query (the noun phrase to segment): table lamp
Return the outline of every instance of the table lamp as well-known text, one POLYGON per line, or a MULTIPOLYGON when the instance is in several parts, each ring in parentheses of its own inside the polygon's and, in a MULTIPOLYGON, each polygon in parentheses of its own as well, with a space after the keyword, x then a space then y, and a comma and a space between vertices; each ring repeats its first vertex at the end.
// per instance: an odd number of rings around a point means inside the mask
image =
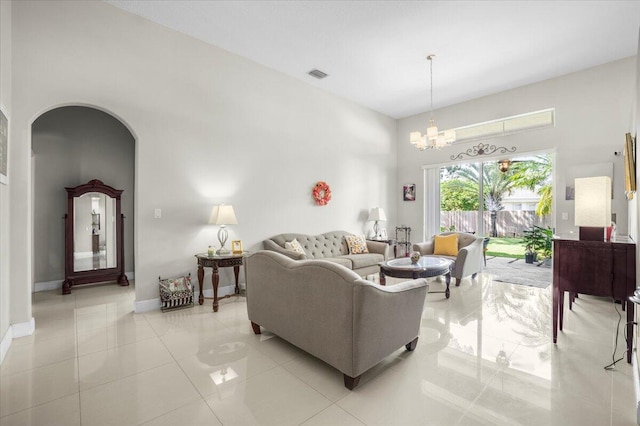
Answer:
POLYGON ((598 176, 600 177, 579 178, 575 179, 575 226, 579 226, 579 239, 585 241, 604 241, 604 235, 605 227, 609 226, 611 222, 611 178, 607 176, 598 176))
POLYGON ((379 229, 379 221, 386 221, 387 219, 384 210, 380 207, 376 207, 371 209, 369 214, 368 221, 375 221, 373 228, 375 234, 375 238, 380 238, 379 229))
POLYGON ((225 248, 225 244, 228 238, 228 232, 226 229, 226 225, 235 225, 238 223, 232 206, 222 204, 213 207, 209 222, 211 224, 219 225, 220 227, 217 234, 220 245, 219 254, 227 254, 230 252, 225 248))

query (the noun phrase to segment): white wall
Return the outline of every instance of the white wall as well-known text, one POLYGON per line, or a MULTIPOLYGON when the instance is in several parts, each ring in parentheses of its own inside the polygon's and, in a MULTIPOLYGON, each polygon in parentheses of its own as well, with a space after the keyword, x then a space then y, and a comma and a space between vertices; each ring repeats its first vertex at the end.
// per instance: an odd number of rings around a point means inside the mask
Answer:
MULTIPOLYGON (((614 156, 614 151, 622 152, 626 134, 629 130, 634 92, 635 58, 628 58, 582 71, 473 100, 434 111, 434 117, 437 125, 442 128, 452 128, 538 110, 556 107, 556 127, 488 140, 482 142, 510 148, 514 146, 518 149, 513 157, 525 152, 556 151, 555 186, 556 192, 555 201, 556 229, 558 233, 578 232, 574 224, 574 202, 565 200, 565 173, 570 167, 583 164, 609 162, 614 164, 612 212, 617 214, 618 232, 622 235, 627 234, 627 215, 628 205, 624 192, 624 169, 623 156, 614 156), (568 213, 569 220, 561 220, 561 212, 568 213)), ((426 113, 399 120, 397 133, 398 157, 398 184, 417 183, 419 196, 417 202, 400 202, 398 208, 398 221, 408 224, 415 229, 416 241, 421 237, 423 210, 423 165, 450 163, 450 157, 475 146, 479 142, 456 143, 444 149, 419 152, 408 142, 410 131, 424 130, 429 120, 426 113)), ((495 160, 510 156, 503 154, 497 154, 488 158, 495 160)))
MULTIPOLYGON (((395 121, 245 59, 167 29, 100 2, 29 1, 13 3, 14 45, 14 91, 21 94, 14 104, 14 144, 20 147, 13 150, 11 161, 18 166, 10 211, 23 211, 21 218, 12 218, 12 228, 23 234, 30 228, 31 205, 24 196, 32 185, 29 175, 30 125, 38 115, 54 106, 78 103, 102 107, 126 123, 136 139, 136 177, 135 224, 136 300, 143 301, 157 298, 157 277, 196 272, 194 253, 202 252, 215 241, 216 228, 206 224, 213 204, 224 202, 233 205, 240 225, 229 227, 230 239, 242 239, 245 249, 256 250, 263 239, 281 232, 318 233, 338 229, 363 233, 368 208, 382 205, 392 221, 395 216, 396 188, 395 121), (325 180, 332 186, 333 200, 325 207, 314 206, 309 193, 317 180, 325 180), (153 219, 155 207, 162 209, 162 219, 153 219)), ((24 288, 30 288, 31 249, 26 243, 12 239, 12 250, 16 250, 15 277, 24 288)), ((220 283, 230 284, 232 275, 225 270, 220 283)))
MULTIPOLYGON (((64 187, 74 187, 97 178, 107 185, 122 190, 122 212, 125 216, 125 263, 128 272, 134 270, 133 242, 134 170, 135 141, 126 127, 113 117, 101 111, 84 107, 63 107, 45 113, 34 122, 32 128, 32 145, 34 156, 34 245, 38 254, 34 259, 34 282, 38 283, 64 280, 64 222, 62 218, 67 211, 67 193, 64 187)), ((83 240, 86 246, 76 251, 91 251, 91 229, 83 240)), ((90 215, 75 218, 86 221, 89 226, 91 219, 90 215)), ((91 212, 91 199, 85 211, 91 212)), ((104 225, 101 231, 101 239, 105 236, 104 225)))
MULTIPOLYGON (((9 218, 9 187, 11 179, 7 185, 0 184, 0 341, 2 341, 10 326, 10 302, 9 267, 10 263, 9 238, 10 223, 9 218)), ((11 79, 12 54, 11 41, 11 15, 12 3, 0 1, 0 101, 10 121, 9 125, 12 126, 12 102, 11 79)), ((0 353, 0 363, 2 358, 2 353, 0 353)), ((13 149, 10 144, 9 149, 13 149)))
MULTIPOLYGON (((638 51, 636 56, 634 86, 634 94, 633 113, 630 122, 630 133, 636 140, 636 151, 638 142, 640 142, 637 137, 640 133, 639 129, 640 127, 640 30, 639 33, 638 51)), ((640 205, 639 191, 634 195, 634 199, 629 204, 629 235, 636 241, 638 241, 639 218, 638 213, 640 205)), ((640 169, 638 165, 640 158, 636 153, 636 185, 640 184, 640 177, 638 173, 640 169)), ((638 280, 640 284, 640 268, 637 268, 638 280)), ((636 252, 638 253, 640 248, 636 245, 636 252)))

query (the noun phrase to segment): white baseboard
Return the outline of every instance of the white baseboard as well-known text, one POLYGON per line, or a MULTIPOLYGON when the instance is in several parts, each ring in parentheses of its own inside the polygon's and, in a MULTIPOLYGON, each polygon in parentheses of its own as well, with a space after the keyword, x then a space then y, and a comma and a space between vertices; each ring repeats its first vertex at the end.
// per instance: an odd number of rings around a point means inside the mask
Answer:
POLYGON ((152 299, 140 301, 134 301, 134 309, 135 313, 142 313, 160 309, 161 305, 160 298, 155 298, 157 299, 152 299))
MULTIPOLYGON (((51 281, 43 282, 38 282, 34 283, 34 292, 48 291, 53 290, 61 289, 62 287, 63 280, 55 280, 51 281)), ((125 274, 129 280, 135 280, 135 272, 126 272, 125 274)))
MULTIPOLYGON (((152 299, 140 301, 135 301, 134 305, 135 307, 135 312, 138 313, 148 312, 154 310, 160 309, 161 305, 160 297, 155 299, 152 299)), ((218 296, 221 297, 228 295, 234 294, 235 288, 234 286, 225 286, 218 289, 218 296)), ((203 292, 204 296, 212 298, 213 296, 213 289, 205 289, 203 292)), ((194 300, 197 302, 199 295, 199 291, 195 289, 194 296, 194 300)))
POLYGON ((35 319, 32 317, 30 321, 14 324, 10 326, 0 342, 0 364, 2 364, 14 338, 18 338, 27 336, 33 334, 35 330, 35 319))
POLYGON ((53 280, 55 281, 39 282, 34 283, 34 292, 50 291, 51 290, 61 289, 63 280, 53 280))
POLYGON ((35 319, 32 317, 30 321, 14 324, 12 325, 13 333, 13 338, 18 338, 28 336, 33 334, 35 330, 35 319))
POLYGON ((12 328, 13 327, 9 326, 6 333, 5 334, 0 342, 0 365, 1 365, 11 345, 13 338, 12 328))

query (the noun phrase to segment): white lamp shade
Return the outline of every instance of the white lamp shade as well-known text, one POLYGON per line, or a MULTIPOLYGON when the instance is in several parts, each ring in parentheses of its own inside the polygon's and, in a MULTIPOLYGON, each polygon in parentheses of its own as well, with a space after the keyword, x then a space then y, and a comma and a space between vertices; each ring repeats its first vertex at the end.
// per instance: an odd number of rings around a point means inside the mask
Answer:
POLYGON ((431 126, 427 128, 427 137, 429 140, 433 140, 437 139, 438 135, 438 130, 437 126, 433 125, 431 125, 431 126))
POLYGON ((210 224, 221 225, 235 225, 238 223, 232 206, 228 205, 221 204, 213 207, 209 222, 210 224))
POLYGON ((386 221, 387 219, 384 210, 380 207, 376 207, 371 209, 369 214, 368 221, 386 221))
POLYGON ((602 176, 598 177, 580 178, 575 179, 575 226, 588 227, 606 227, 610 225, 611 221, 611 178, 607 176, 602 176))
POLYGON ((456 137, 455 130, 451 129, 444 131, 444 136, 445 140, 447 143, 451 143, 455 141, 456 139, 456 137))
POLYGON ((410 143, 414 144, 415 145, 419 143, 421 139, 422 136, 420 132, 410 132, 410 143))

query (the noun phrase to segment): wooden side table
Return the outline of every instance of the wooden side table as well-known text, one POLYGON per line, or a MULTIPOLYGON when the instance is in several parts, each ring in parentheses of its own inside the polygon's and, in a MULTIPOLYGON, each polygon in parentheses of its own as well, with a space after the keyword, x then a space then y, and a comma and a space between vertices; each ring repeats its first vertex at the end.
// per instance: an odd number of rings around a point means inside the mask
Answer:
POLYGON ((233 295, 227 295, 221 298, 227 298, 231 296, 240 294, 239 285, 239 272, 240 268, 243 264, 243 258, 246 252, 240 254, 230 254, 209 256, 205 253, 194 255, 197 259, 198 267, 199 297, 198 302, 201 306, 204 302, 203 288, 204 272, 204 267, 212 267, 212 283, 214 295, 213 300, 213 311, 217 312, 219 307, 218 300, 218 294, 219 276, 218 269, 225 267, 233 267, 235 278, 235 290, 233 295))

